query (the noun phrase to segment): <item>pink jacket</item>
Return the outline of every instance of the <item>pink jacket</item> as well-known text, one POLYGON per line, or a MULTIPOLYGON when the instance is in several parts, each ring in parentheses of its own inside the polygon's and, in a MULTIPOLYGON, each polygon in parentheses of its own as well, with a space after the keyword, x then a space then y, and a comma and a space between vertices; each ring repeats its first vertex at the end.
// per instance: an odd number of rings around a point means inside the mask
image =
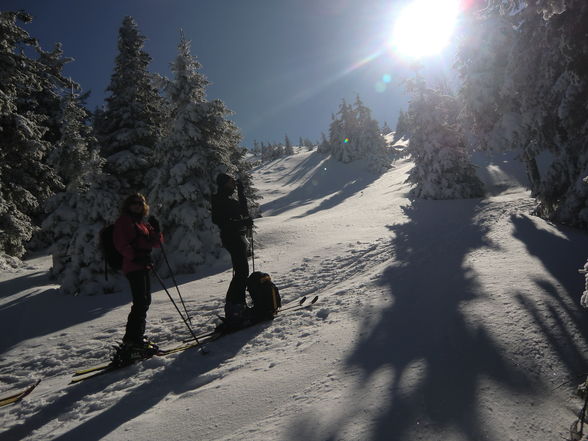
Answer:
POLYGON ((129 215, 125 214, 118 218, 114 225, 113 239, 115 247, 123 257, 122 269, 125 274, 133 271, 150 269, 152 265, 146 262, 146 257, 148 257, 153 247, 159 248, 162 240, 163 242, 163 234, 155 232, 151 225, 142 221, 136 221, 129 215), (144 261, 137 263, 136 259, 144 261))

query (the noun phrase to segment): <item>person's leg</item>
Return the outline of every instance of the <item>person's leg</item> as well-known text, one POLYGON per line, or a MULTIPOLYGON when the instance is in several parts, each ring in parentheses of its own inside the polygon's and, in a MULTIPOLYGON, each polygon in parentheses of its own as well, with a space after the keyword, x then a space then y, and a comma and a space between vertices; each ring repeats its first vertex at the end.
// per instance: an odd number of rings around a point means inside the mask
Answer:
POLYGON ((249 268, 247 256, 247 243, 244 237, 241 235, 240 240, 232 242, 227 248, 231 256, 232 263, 234 274, 228 289, 226 297, 226 303, 246 304, 246 296, 245 292, 247 280, 249 273, 249 268))
POLYGON ((135 271, 127 274, 130 285, 133 300, 130 313, 127 321, 126 332, 122 342, 128 342, 137 343, 142 342, 146 324, 146 315, 151 302, 150 279, 148 271, 135 271))

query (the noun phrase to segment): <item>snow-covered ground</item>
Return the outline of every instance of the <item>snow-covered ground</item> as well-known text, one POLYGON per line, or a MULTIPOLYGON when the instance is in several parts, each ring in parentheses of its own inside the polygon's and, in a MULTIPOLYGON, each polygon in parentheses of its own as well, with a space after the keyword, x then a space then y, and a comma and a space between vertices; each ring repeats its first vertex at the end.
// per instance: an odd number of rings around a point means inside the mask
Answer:
MULTIPOLYGON (((314 308, 284 315, 272 323, 255 326, 210 344, 208 356, 193 350, 151 360, 68 387, 71 371, 107 360, 112 345, 120 339, 129 309, 128 292, 92 297, 64 297, 48 279, 49 256, 31 258, 26 268, 0 275, 0 393, 1 397, 42 377, 39 387, 20 403, 0 409, 1 425, 0 440, 258 440, 262 441, 393 440, 558 440, 564 438, 582 403, 572 393, 586 372, 587 316, 578 304, 584 281, 577 271, 588 257, 588 235, 552 225, 529 214, 533 201, 521 186, 519 169, 511 160, 476 158, 489 191, 485 199, 446 201, 408 201, 405 179, 411 163, 399 158, 389 172, 379 177, 313 152, 303 151, 261 167, 255 172, 255 184, 262 194, 264 217, 257 220, 255 269, 271 273, 286 303, 303 296, 321 296, 314 308)), ((231 276, 227 258, 196 274, 176 278, 198 329, 212 328, 231 276)), ((189 335, 163 290, 157 290, 149 313, 147 334, 167 348, 189 335)))

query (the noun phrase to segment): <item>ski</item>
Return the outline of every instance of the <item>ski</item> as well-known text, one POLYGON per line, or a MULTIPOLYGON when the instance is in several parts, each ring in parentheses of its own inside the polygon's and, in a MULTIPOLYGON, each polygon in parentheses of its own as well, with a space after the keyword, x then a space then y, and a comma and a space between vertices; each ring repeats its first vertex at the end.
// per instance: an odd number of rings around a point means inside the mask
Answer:
POLYGON ((73 375, 74 377, 83 375, 96 371, 102 370, 110 366, 110 363, 106 363, 99 365, 85 369, 80 370, 76 371, 73 375))
MULTIPOLYGON (((274 320, 278 317, 280 317, 280 313, 287 311, 292 311, 300 309, 304 309, 309 307, 318 301, 319 296, 317 294, 310 302, 305 304, 307 298, 305 296, 298 300, 290 303, 283 308, 279 309, 274 319, 274 320)), ((215 334, 217 331, 212 331, 198 335, 197 336, 198 339, 209 337, 215 334)), ((191 338, 181 341, 184 343, 189 343, 195 340, 191 338)))
POLYGON ((305 309, 313 305, 318 301, 319 297, 317 294, 310 302, 311 303, 304 304, 306 300, 306 297, 303 297, 299 303, 300 304, 293 305, 289 305, 279 310, 278 309, 278 313, 276 317, 279 317, 281 312, 288 311, 303 309, 305 309))
POLYGON ((36 382, 25 389, 24 390, 14 394, 0 399, 0 408, 7 405, 16 403, 20 401, 25 397, 31 393, 38 385, 41 381, 39 378, 36 382))
POLYGON ((78 371, 74 373, 72 379, 69 384, 74 384, 111 372, 116 371, 146 360, 159 356, 165 356, 177 352, 199 346, 212 340, 207 338, 206 340, 200 340, 200 343, 193 343, 180 346, 167 350, 160 350, 151 356, 138 359, 131 363, 122 365, 113 365, 109 363, 78 371))
MULTIPOLYGON (((127 367, 138 362, 146 360, 156 356, 165 356, 192 348, 201 346, 206 343, 216 340, 226 335, 231 334, 258 324, 257 322, 253 325, 229 331, 219 331, 215 330, 197 336, 199 343, 191 339, 178 346, 167 349, 161 349, 150 357, 140 359, 133 363, 121 366, 114 366, 108 363, 77 371, 74 373, 70 384, 75 384, 85 380, 127 367)), ((294 305, 287 306, 286 308, 280 310, 274 319, 275 320, 280 317, 280 312, 285 311, 293 312, 304 309, 308 309, 318 301, 319 296, 315 296, 310 302, 306 303, 306 297, 304 297, 294 305)))

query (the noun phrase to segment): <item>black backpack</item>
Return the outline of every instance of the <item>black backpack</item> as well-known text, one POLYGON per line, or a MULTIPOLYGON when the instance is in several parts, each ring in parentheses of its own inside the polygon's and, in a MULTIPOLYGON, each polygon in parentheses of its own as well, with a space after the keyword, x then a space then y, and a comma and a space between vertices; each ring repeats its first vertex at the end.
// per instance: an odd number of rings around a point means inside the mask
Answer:
POLYGON ((114 244, 114 240, 113 236, 114 230, 114 225, 110 225, 103 228, 100 232, 100 246, 103 254, 105 265, 105 278, 108 279, 107 274, 107 267, 110 266, 110 268, 116 272, 122 269, 123 256, 119 253, 114 244))
POLYGON ((271 277, 266 273, 255 271, 247 278, 247 289, 251 297, 253 304, 253 313, 256 320, 269 320, 273 319, 278 310, 281 306, 281 298, 278 289, 275 284, 271 281, 271 277))

